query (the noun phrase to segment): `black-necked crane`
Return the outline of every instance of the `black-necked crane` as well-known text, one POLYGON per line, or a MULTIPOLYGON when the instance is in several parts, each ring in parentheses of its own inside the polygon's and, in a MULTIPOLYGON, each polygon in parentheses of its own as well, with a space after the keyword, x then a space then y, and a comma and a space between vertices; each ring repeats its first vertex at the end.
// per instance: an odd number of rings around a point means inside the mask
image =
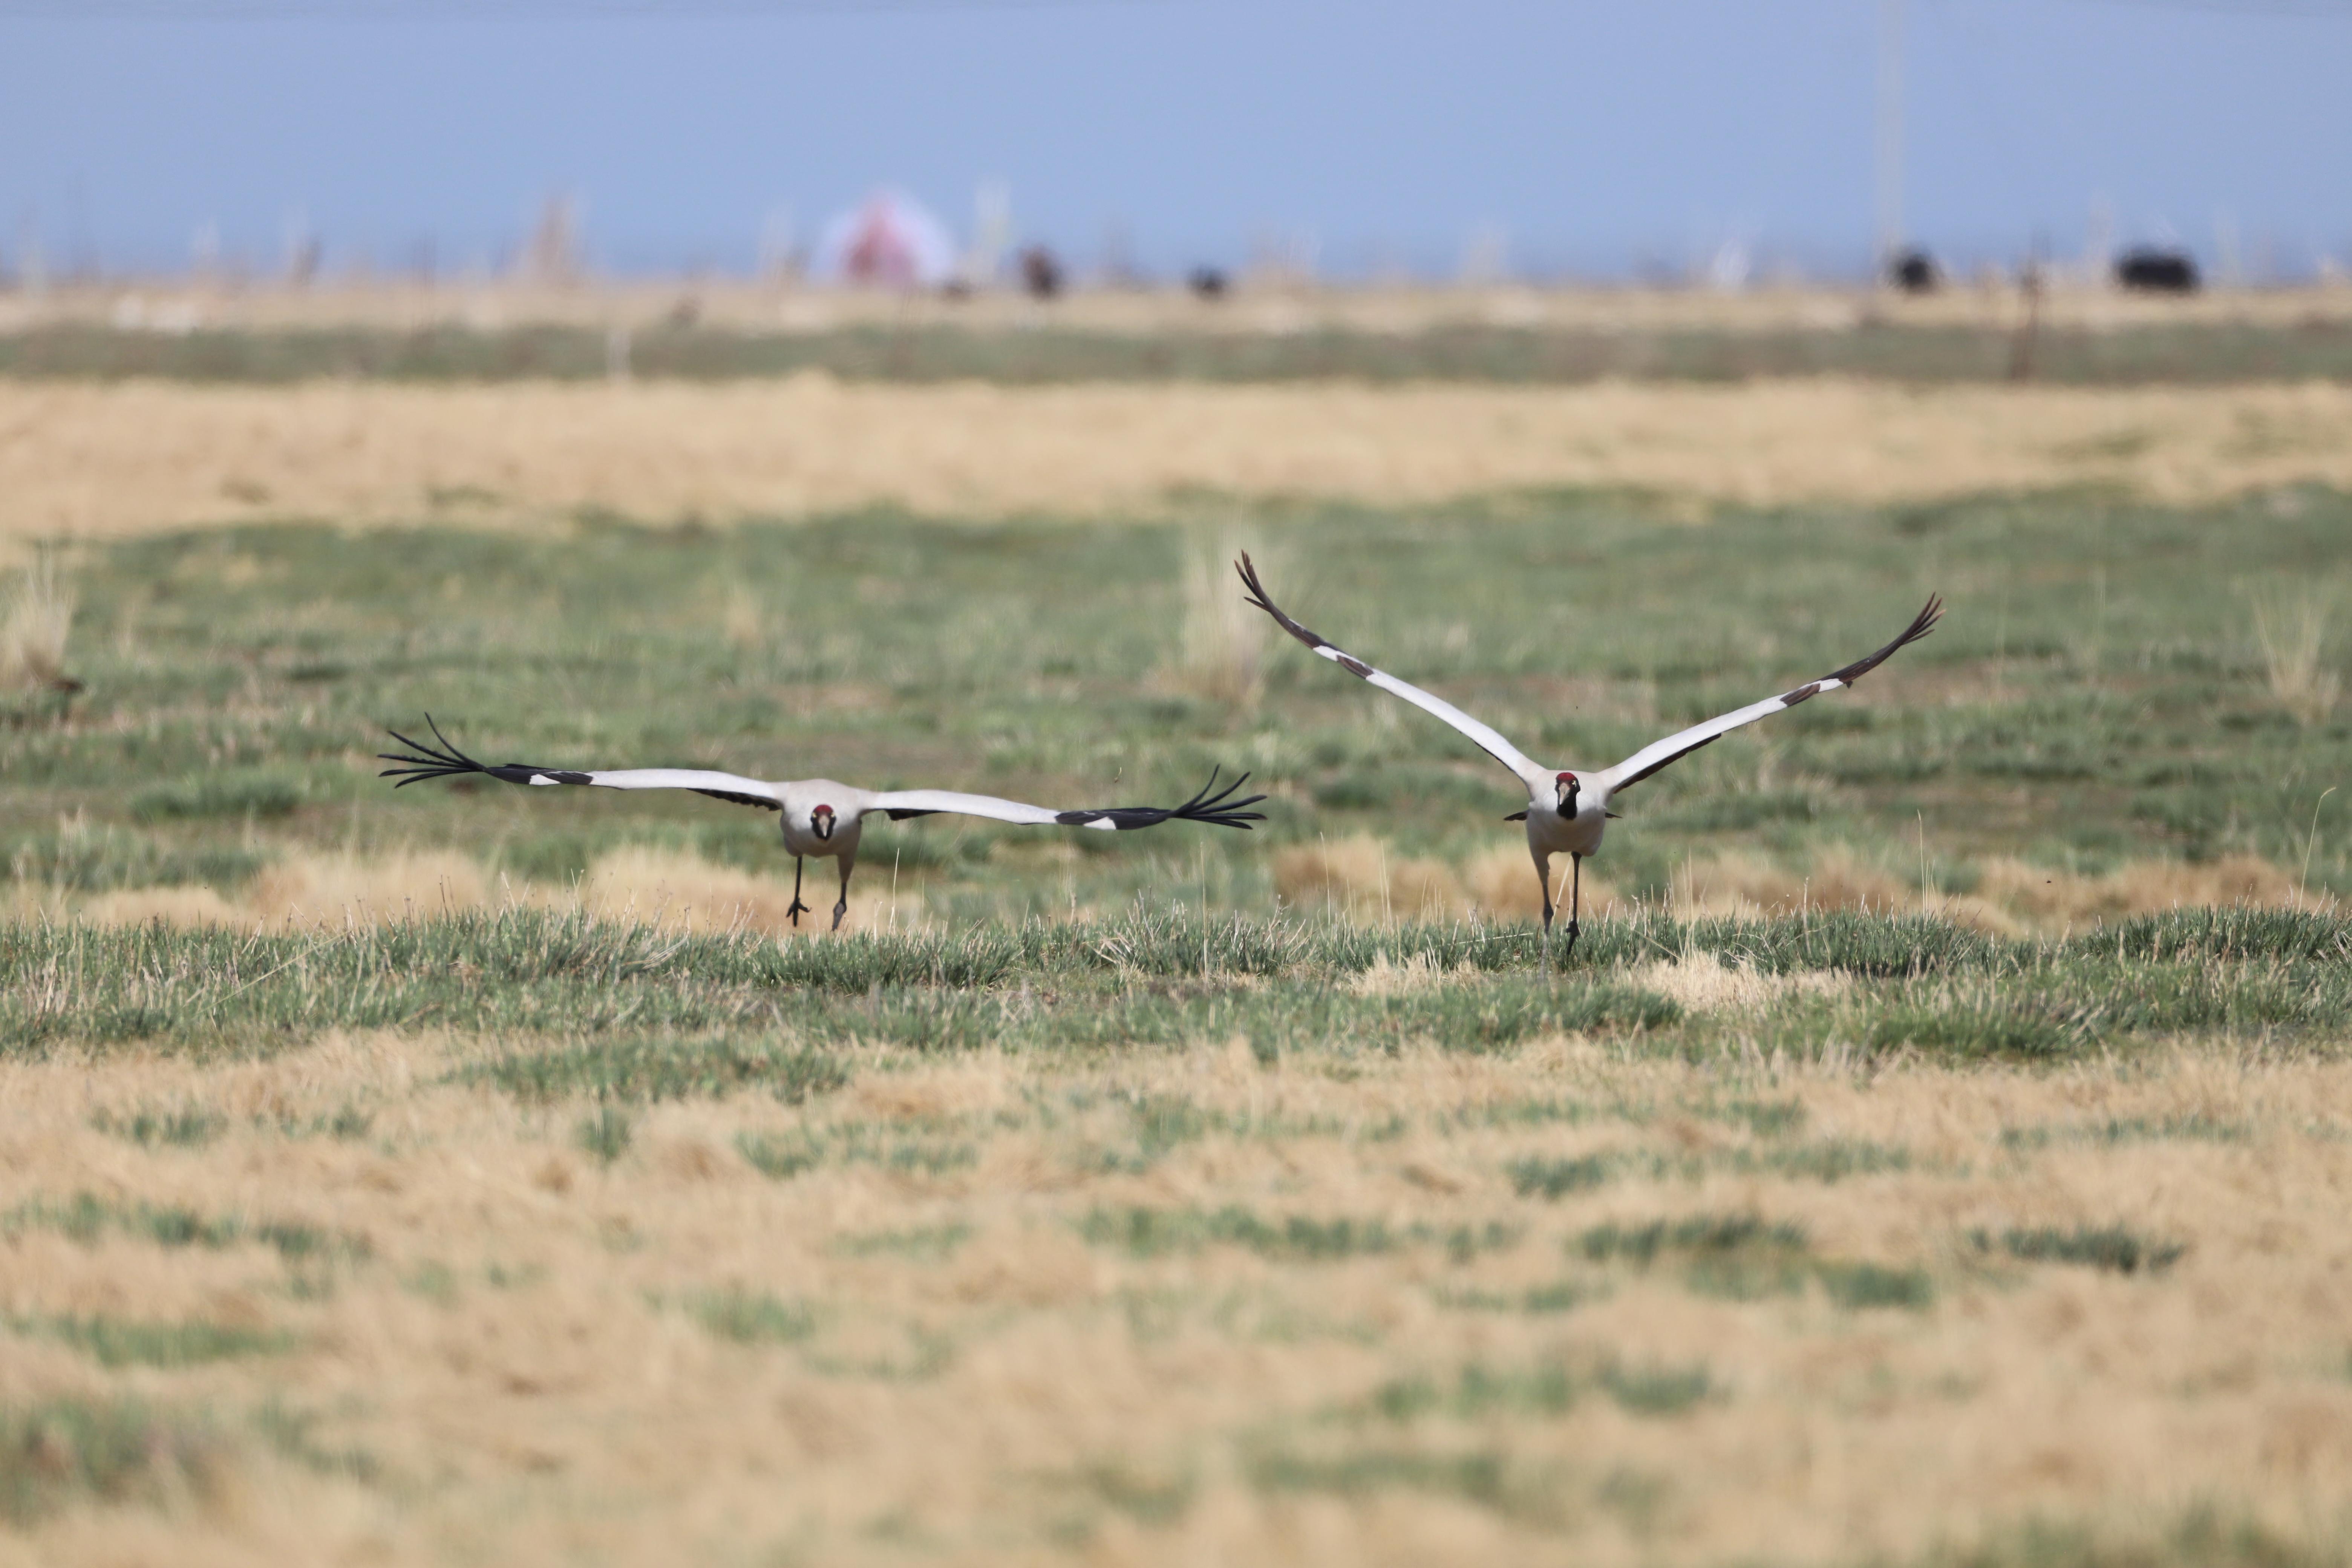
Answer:
POLYGON ((894 821, 941 814, 967 815, 1020 825, 1122 831, 1181 820, 1246 830, 1264 815, 1245 809, 1265 798, 1262 795, 1233 799, 1248 774, 1218 790, 1215 774, 1192 798, 1175 807, 1115 807, 1061 810, 994 797, 942 790, 872 791, 823 778, 771 782, 715 771, 663 768, 586 772, 519 763, 487 765, 465 754, 442 734, 428 714, 427 722, 441 750, 391 731, 393 737, 419 754, 380 753, 380 759, 401 764, 378 775, 400 779, 396 788, 428 779, 479 774, 511 784, 538 786, 570 785, 620 789, 682 789, 724 801, 779 812, 784 848, 795 857, 795 889, 788 912, 796 926, 801 912, 814 912, 800 900, 805 858, 835 858, 840 866, 840 896, 832 912, 836 931, 848 908, 847 892, 866 816, 879 812, 894 821))
POLYGON ((1601 847, 1612 797, 1732 731, 1801 704, 1824 692, 1849 687, 1899 649, 1927 636, 1943 614, 1940 596, 1931 596, 1906 631, 1876 652, 1811 682, 1658 740, 1610 768, 1588 771, 1550 769, 1536 763, 1491 728, 1433 695, 1391 676, 1342 650, 1284 613, 1269 597, 1245 552, 1235 564, 1252 603, 1308 647, 1358 677, 1423 710, 1459 731, 1518 777, 1528 790, 1528 806, 1505 819, 1524 822, 1528 847, 1542 889, 1544 965, 1548 967, 1554 913, 1549 868, 1552 856, 1564 853, 1571 857, 1571 906, 1567 956, 1572 953, 1580 928, 1580 862, 1601 847))

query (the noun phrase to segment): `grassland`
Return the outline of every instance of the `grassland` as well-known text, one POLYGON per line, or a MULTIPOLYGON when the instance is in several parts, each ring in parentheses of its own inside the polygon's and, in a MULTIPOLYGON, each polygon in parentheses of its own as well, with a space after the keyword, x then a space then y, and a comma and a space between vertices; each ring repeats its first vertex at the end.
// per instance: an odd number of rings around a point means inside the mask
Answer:
POLYGON ((0 381, 0 548, 32 538, 109 538, 219 522, 413 523, 548 529, 591 511, 656 522, 813 518, 879 508, 944 519, 1160 517, 1219 497, 1243 505, 1341 500, 1394 510, 1535 489, 1620 489, 1659 495, 1694 517, 1712 507, 1932 504, 1997 493, 2087 489, 2189 506, 2313 483, 2352 490, 2352 387, 2324 384, 2205 388, 1911 387, 1827 378, 1720 385, 1612 383, 1585 386, 1095 384, 1038 387, 855 384, 810 376, 772 382, 446 384, 320 381, 292 387, 0 381))
POLYGON ((2337 1563, 2352 1546, 2352 1384, 2344 1330, 2352 1171, 2352 844, 2339 825, 2352 726, 2336 705, 2346 496, 2311 486, 2178 507, 2108 492, 1707 511, 1595 492, 1536 491, 1411 510, 1204 500, 1133 520, 936 521, 889 512, 666 529, 588 515, 543 531, 224 526, 70 547, 55 563, 79 601, 62 665, 82 689, 20 690, 0 731, 0 834, 12 872, 0 973, 0 1552, 35 1562, 1477 1562, 2082 1564, 2337 1563), (1259 834, 1036 835, 931 818, 872 833, 846 936, 790 935, 771 819, 692 797, 385 786, 372 776, 381 727, 430 710, 480 754, 952 784, 1077 803, 1157 799, 1236 765, 1274 795, 1259 834), (1863 686, 1713 747, 1632 794, 1587 890, 1603 910, 1559 978, 1538 978, 1506 778, 1452 735, 1226 615, 1221 561, 1246 543, 1309 622, 1477 709, 1541 755, 1586 763, 1875 647, 1934 586, 1952 601, 1947 626, 1863 686))
MULTIPOLYGON (((1802 375, 1858 376, 1915 385, 2009 382, 2025 370, 2054 385, 2222 384, 2352 378, 2352 326, 2331 319, 2282 323, 2192 320, 2103 327, 2063 323, 2038 331, 2026 349, 2016 319, 1969 323, 1841 321, 1727 332, 1712 326, 1533 325, 1461 321, 1403 331, 1290 321, 1280 329, 1130 332, 1063 324, 1043 311, 1022 331, 942 320, 853 324, 799 331, 654 321, 632 331, 622 363, 639 376, 721 382, 818 372, 856 380, 919 384, 977 380, 1014 386, 1093 382, 1476 382, 1559 385, 1617 378, 1709 383, 1802 375)), ((450 321, 410 329, 355 325, 206 329, 168 333, 76 321, 0 334, 0 377, 155 380, 279 384, 328 376, 428 383, 604 380, 620 353, 608 325, 547 323, 480 328, 450 321)))

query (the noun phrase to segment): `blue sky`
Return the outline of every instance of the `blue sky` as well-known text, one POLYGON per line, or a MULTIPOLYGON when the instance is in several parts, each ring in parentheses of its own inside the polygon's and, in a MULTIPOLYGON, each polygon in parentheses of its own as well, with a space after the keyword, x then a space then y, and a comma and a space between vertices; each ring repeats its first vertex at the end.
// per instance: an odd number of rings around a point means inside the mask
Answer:
MULTIPOLYGON (((877 184, 905 187, 964 231, 980 181, 1005 183, 1019 231, 1088 261, 1116 231, 1149 268, 1243 260, 1265 239, 1310 243, 1324 268, 1356 272, 1382 260, 1447 274, 1475 231, 1499 228, 1515 268, 1608 274, 1685 267, 1728 240, 1814 270, 1859 268, 1869 254, 1877 0, 1654 0, 1603 6, 1577 0, 1121 0, 1025 7, 964 3, 896 11, 583 17, 542 0, 525 16, 396 14, 425 0, 375 0, 373 18, 89 17, 68 0, 0 0, 0 260, 37 233, 52 268, 91 255, 110 268, 184 265, 198 227, 215 225, 227 251, 269 265, 297 215, 324 239, 329 263, 404 264, 428 240, 444 268, 490 259, 513 244, 547 192, 577 196, 591 257, 607 268, 749 267, 769 216, 789 210, 802 237, 877 184)), ((1907 26, 1908 229, 1947 257, 2012 258, 2038 239, 2058 255, 2080 251, 2094 202, 2106 204, 2118 239, 2175 238, 2213 259, 2221 226, 2233 224, 2246 258, 2301 270, 2320 253, 2352 256, 2352 1, 1913 0, 1907 26)), ((252 0, 111 0, 156 12, 252 0)))

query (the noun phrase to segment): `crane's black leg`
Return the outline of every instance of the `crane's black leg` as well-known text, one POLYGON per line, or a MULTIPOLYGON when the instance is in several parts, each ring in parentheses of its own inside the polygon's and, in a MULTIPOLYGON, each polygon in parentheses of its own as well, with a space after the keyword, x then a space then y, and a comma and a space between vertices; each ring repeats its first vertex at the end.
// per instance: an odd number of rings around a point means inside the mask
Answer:
POLYGON ((1563 963, 1571 956, 1580 933, 1580 855, 1572 855, 1572 875, 1571 916, 1568 930, 1568 946, 1562 956, 1563 963))
POLYGON ((1549 973, 1551 931, 1555 910, 1549 894, 1549 857, 1538 855, 1535 860, 1542 900, 1543 920, 1542 945, 1539 951, 1539 973, 1549 973))
POLYGON ((855 861, 845 857, 842 859, 840 895, 837 902, 833 910, 833 931, 836 931, 848 909, 847 890, 855 861))
POLYGON ((795 857, 795 886, 792 902, 788 908, 788 917, 793 926, 797 927, 799 916, 804 912, 813 912, 810 907, 803 902, 801 897, 803 878, 804 871, 804 859, 795 857))

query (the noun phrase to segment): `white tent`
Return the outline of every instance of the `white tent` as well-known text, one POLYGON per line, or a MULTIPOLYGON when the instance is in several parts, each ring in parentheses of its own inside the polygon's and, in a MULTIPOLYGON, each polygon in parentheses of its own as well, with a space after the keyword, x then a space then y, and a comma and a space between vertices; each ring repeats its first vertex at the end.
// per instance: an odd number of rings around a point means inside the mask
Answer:
POLYGON ((822 234, 815 258, 815 275, 824 279, 865 287, 922 288, 942 285, 952 277, 958 258, 955 245, 944 225, 927 209, 901 193, 884 189, 874 194, 856 208, 831 219, 822 234))

